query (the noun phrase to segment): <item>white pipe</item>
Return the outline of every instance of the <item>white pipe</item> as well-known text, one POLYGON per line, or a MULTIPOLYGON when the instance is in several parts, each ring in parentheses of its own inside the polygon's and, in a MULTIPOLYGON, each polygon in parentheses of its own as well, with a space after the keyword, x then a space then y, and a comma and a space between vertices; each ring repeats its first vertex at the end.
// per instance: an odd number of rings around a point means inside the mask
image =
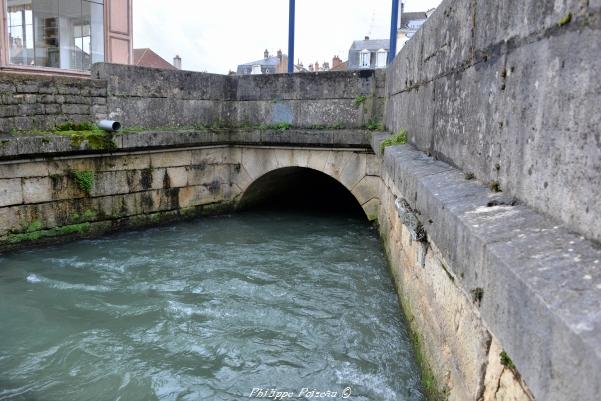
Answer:
POLYGON ((114 132, 118 131, 121 127, 121 123, 111 120, 102 120, 97 122, 97 126, 102 129, 109 132, 114 132))

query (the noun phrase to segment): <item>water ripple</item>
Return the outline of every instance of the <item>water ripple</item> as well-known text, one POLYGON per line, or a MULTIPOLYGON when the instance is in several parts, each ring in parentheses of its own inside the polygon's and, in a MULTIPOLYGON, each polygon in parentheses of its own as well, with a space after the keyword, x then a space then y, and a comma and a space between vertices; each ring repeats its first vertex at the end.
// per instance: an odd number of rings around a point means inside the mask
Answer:
POLYGON ((283 213, 228 216, 127 233, 3 256, 0 272, 0 339, 0 400, 40 399, 49 400, 227 400, 247 398, 253 387, 278 388, 297 392, 304 387, 336 391, 352 386, 354 400, 423 400, 415 359, 376 232, 364 222, 344 217, 304 216, 283 213))

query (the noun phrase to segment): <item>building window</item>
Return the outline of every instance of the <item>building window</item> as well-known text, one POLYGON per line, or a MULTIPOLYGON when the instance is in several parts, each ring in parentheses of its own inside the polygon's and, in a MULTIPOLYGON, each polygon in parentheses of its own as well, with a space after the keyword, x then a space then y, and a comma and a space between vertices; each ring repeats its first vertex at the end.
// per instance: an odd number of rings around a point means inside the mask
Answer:
POLYGON ((7 9, 9 48, 9 64, 59 68, 74 70, 89 70, 92 63, 104 61, 104 0, 7 0, 7 9))
POLYGON ((382 68, 386 67, 387 56, 387 52, 385 49, 381 49, 377 51, 376 60, 376 68, 382 68))
POLYGON ((251 74, 254 75, 262 74, 261 67, 260 65, 253 65, 252 68, 251 74))
POLYGON ((371 54, 369 50, 365 49, 360 52, 360 62, 359 64, 361 68, 369 68, 371 65, 371 54))

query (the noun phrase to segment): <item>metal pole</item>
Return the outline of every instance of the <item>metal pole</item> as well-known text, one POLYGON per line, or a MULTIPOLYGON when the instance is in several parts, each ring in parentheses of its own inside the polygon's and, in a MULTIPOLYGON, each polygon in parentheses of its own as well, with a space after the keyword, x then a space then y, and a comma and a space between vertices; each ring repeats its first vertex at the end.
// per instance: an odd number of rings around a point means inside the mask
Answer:
POLYGON ((391 24, 390 39, 390 43, 388 57, 388 64, 392 63, 396 55, 397 40, 398 18, 399 4, 399 0, 392 0, 391 24))
POLYGON ((295 42, 294 44, 295 22, 295 0, 289 0, 289 32, 288 55, 288 73, 294 73, 294 48, 295 42))

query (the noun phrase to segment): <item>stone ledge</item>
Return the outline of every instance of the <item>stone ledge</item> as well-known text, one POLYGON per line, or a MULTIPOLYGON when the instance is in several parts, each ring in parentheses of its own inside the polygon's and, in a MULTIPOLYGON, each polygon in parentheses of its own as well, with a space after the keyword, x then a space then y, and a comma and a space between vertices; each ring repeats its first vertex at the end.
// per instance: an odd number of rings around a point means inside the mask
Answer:
MULTIPOLYGON (((564 226, 516 202, 502 193, 494 193, 477 181, 467 180, 462 172, 427 156, 408 144, 385 148, 382 180, 395 195, 403 198, 415 212, 427 233, 428 239, 438 247, 446 260, 458 286, 469 296, 476 290, 481 294, 480 309, 482 317, 493 334, 498 337, 537 399, 555 401, 570 399, 596 401, 601 391, 601 249, 593 243, 568 231, 564 226)), ((373 135, 372 147, 379 154, 379 145, 386 134, 373 135)))
POLYGON ((0 136, 0 160, 10 160, 25 159, 35 157, 53 157, 72 154, 117 153, 136 150, 219 145, 246 145, 281 146, 359 148, 371 149, 370 142, 371 132, 366 130, 340 129, 289 129, 285 130, 271 129, 224 129, 218 130, 149 131, 114 135, 110 149, 97 147, 85 140, 74 141, 68 137, 58 135, 0 136))

